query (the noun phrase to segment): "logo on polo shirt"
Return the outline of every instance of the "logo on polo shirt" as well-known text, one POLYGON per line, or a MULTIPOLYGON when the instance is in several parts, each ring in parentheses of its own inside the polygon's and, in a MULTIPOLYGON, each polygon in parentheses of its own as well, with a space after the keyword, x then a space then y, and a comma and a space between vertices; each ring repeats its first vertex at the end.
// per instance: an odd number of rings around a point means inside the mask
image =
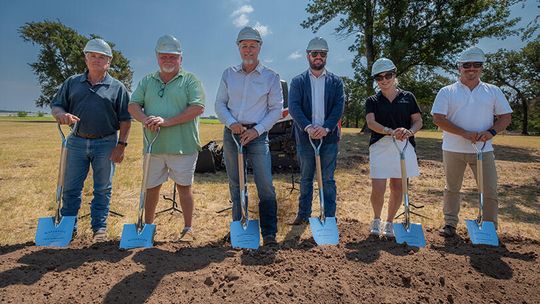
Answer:
POLYGON ((397 103, 404 104, 408 104, 409 102, 409 100, 405 98, 400 98, 397 102, 397 103))

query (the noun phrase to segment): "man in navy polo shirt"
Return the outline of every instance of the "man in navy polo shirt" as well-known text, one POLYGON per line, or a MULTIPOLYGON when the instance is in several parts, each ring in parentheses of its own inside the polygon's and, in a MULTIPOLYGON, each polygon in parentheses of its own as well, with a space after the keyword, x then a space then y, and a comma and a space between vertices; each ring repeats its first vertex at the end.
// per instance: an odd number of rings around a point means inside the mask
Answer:
POLYGON ((112 77, 107 73, 112 59, 112 51, 109 45, 101 39, 92 39, 85 45, 84 52, 87 69, 85 73, 72 76, 64 82, 51 103, 53 117, 61 124, 71 125, 78 122, 74 137, 69 138, 67 145, 68 151, 61 214, 65 216, 76 216, 80 207, 82 191, 90 166, 92 166, 94 187, 94 196, 91 203, 91 221, 94 242, 106 241, 106 222, 109 211, 113 176, 116 163, 122 162, 131 123, 131 117, 127 110, 129 99, 128 91, 120 81, 112 77))

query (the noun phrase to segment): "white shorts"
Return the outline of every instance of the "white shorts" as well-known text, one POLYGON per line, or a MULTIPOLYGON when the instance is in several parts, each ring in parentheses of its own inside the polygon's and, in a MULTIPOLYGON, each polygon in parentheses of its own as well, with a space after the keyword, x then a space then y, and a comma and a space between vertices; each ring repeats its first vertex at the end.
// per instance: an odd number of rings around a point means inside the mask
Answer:
POLYGON ((194 175, 198 153, 192 154, 151 154, 148 173, 147 186, 148 189, 153 188, 162 184, 170 177, 175 183, 184 186, 188 186, 193 183, 194 175))
MULTIPOLYGON (((401 178, 401 174, 400 155, 393 142, 391 136, 385 136, 369 147, 370 175, 371 179, 401 178)), ((413 146, 409 143, 405 151, 405 158, 407 177, 419 176, 419 169, 416 154, 413 146)), ((401 150, 407 142, 397 140, 397 144, 401 150)))

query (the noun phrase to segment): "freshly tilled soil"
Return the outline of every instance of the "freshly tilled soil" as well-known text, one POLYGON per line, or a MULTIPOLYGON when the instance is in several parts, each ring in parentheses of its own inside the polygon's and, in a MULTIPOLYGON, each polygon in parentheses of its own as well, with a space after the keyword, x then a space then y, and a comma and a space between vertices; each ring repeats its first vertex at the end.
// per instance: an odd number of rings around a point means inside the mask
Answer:
MULTIPOLYGON (((458 231, 461 236, 445 240, 432 229, 425 231, 428 247, 419 249, 397 244, 393 241, 369 237, 367 225, 352 221, 339 221, 340 245, 331 247, 317 247, 312 239, 303 239, 291 236, 277 246, 255 250, 234 250, 224 241, 193 247, 185 243, 156 243, 154 248, 125 251, 118 250, 118 240, 92 245, 76 238, 67 249, 35 247, 30 243, 0 247, 0 303, 258 303, 540 303, 540 273, 538 259, 540 252, 540 242, 511 235, 501 235, 501 247, 473 246, 466 237, 466 231, 458 231)), ((301 230, 310 228, 306 226, 293 229, 301 230)))

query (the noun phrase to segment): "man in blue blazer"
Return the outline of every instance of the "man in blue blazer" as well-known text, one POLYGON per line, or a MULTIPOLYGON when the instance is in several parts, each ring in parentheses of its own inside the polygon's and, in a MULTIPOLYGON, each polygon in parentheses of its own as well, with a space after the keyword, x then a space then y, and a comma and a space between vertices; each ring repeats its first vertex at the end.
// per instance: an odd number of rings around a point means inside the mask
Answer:
POLYGON ((289 111, 294 121, 294 132, 296 141, 297 155, 300 164, 301 178, 298 215, 291 224, 296 225, 307 224, 312 211, 313 183, 315 172, 315 153, 309 141, 310 136, 316 144, 319 139, 323 141, 320 151, 322 174, 324 189, 325 217, 335 217, 336 207, 336 186, 334 178, 340 134, 339 122, 344 110, 344 90, 341 78, 325 69, 327 55, 329 50, 327 42, 323 38, 317 37, 310 41, 306 50, 310 69, 295 77, 291 82, 289 93, 289 111))

